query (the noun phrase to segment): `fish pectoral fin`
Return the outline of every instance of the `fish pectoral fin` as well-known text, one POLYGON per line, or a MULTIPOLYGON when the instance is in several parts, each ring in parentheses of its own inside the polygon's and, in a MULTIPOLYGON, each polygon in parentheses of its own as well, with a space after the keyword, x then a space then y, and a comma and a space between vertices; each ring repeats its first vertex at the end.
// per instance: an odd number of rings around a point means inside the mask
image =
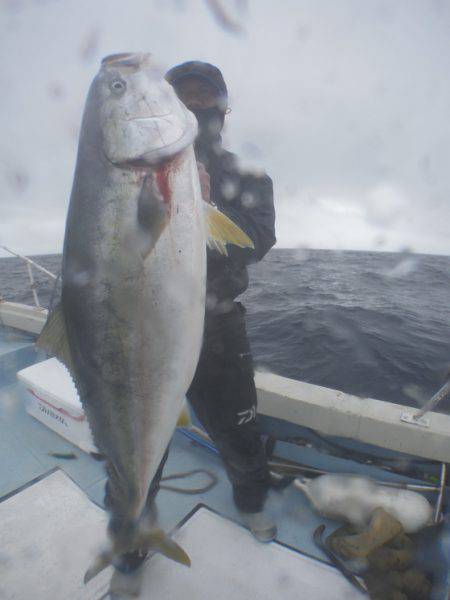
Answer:
POLYGON ((208 247, 218 250, 222 255, 228 256, 226 244, 233 244, 242 248, 249 248, 254 249, 254 244, 247 234, 223 213, 218 210, 208 203, 205 203, 207 230, 207 241, 208 247))
POLYGON ((179 563, 189 567, 192 565, 189 557, 183 549, 160 529, 156 529, 146 535, 141 545, 147 549, 155 551, 179 563))
POLYGON ((141 254, 144 261, 150 255, 168 222, 170 214, 170 205, 164 202, 161 197, 157 194, 152 177, 148 175, 143 181, 139 195, 137 205, 137 220, 141 234, 141 254))
POLYGON ((37 346, 44 349, 64 363, 70 372, 73 372, 73 366, 71 354, 69 346, 64 317, 62 310, 61 304, 58 304, 48 317, 43 329, 36 342, 37 346))
POLYGON ((184 400, 183 406, 179 416, 178 419, 176 426, 179 427, 190 427, 192 424, 189 408, 186 402, 186 400, 184 400))

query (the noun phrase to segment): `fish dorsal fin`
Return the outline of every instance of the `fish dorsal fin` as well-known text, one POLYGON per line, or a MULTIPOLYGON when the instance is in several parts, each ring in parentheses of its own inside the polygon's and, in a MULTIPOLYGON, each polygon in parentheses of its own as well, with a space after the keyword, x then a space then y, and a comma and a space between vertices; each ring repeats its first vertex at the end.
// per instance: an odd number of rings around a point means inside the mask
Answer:
POLYGON ((254 249, 254 244, 247 234, 224 214, 209 204, 205 203, 207 230, 207 241, 208 247, 215 249, 227 257, 226 244, 233 244, 242 248, 249 248, 254 249))
POLYGON ((37 347, 45 349, 48 352, 53 355, 65 365, 72 374, 73 366, 68 340, 64 317, 60 303, 55 308, 49 315, 43 329, 36 342, 37 347))

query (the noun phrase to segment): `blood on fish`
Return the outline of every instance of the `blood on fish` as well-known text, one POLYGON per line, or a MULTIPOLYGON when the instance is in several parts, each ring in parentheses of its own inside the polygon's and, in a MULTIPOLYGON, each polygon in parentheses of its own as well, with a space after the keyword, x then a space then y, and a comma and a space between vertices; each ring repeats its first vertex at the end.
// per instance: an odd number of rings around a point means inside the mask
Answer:
POLYGON ((165 203, 170 204, 171 196, 171 191, 169 183, 169 177, 171 169, 171 163, 169 162, 163 164, 155 171, 157 184, 160 192, 163 198, 165 203))

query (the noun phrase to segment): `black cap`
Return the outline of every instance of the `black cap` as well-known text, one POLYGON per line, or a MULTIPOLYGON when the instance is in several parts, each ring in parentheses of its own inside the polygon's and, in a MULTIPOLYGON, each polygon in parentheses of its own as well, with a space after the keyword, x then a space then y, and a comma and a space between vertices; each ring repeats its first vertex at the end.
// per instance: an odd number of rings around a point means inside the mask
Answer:
POLYGON ((225 112, 228 102, 228 93, 226 85, 220 70, 212 64, 200 61, 189 61, 171 68, 166 74, 166 80, 175 87, 180 80, 189 77, 198 77, 207 81, 216 88, 221 98, 221 107, 225 112))

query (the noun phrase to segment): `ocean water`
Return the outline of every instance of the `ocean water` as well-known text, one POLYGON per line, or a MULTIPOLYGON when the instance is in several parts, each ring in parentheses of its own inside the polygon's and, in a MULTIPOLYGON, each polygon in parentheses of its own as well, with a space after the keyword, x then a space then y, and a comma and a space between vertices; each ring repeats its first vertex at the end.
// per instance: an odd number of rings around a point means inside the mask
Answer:
MULTIPOLYGON (((450 257, 440 256, 366 252, 314 250, 272 250, 262 262, 250 268, 251 283, 248 290, 241 298, 247 309, 248 328, 257 367, 285 376, 363 396, 417 406, 422 405, 441 385, 450 366, 450 257)), ((0 261, 0 293, 5 300, 32 303, 26 268, 19 259, 3 257, 0 261)), ((35 272, 40 303, 45 306, 58 300, 59 288, 44 275, 35 272)), ((61 257, 57 255, 35 257, 36 261, 55 273, 59 273, 61 257)), ((446 399, 440 409, 450 413, 450 400, 446 399)))

